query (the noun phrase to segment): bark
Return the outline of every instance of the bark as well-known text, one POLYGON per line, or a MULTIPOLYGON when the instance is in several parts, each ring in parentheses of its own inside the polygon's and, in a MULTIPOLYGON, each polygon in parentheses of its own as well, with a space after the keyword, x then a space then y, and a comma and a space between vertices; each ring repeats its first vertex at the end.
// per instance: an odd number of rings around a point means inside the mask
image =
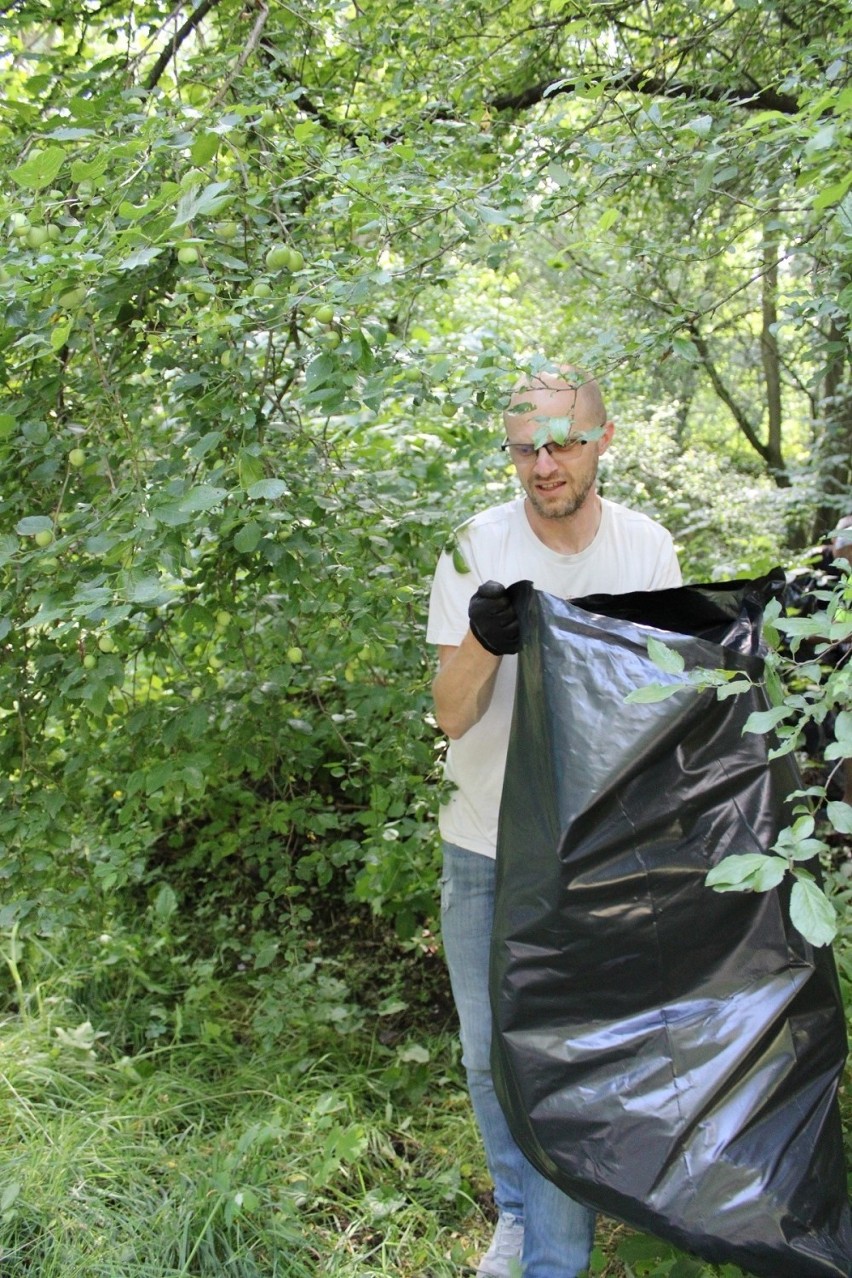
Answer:
MULTIPOLYGON (((799 108, 798 101, 794 96, 769 88, 756 88, 752 86, 729 88, 712 85, 692 85, 685 82, 666 79, 640 71, 636 71, 609 78, 607 88, 613 92, 629 90, 647 95, 731 104, 750 111, 773 110, 785 115, 797 115, 799 108)), ((576 90, 576 80, 545 80, 514 93, 497 94, 488 101, 492 109, 499 112, 525 110, 551 97, 576 90)))
POLYGON ((767 463, 779 485, 784 487, 779 478, 785 471, 782 441, 782 427, 783 423, 780 361, 776 330, 778 317, 777 306, 779 258, 778 232, 764 230, 761 288, 762 322, 760 342, 768 415, 767 450, 767 463))

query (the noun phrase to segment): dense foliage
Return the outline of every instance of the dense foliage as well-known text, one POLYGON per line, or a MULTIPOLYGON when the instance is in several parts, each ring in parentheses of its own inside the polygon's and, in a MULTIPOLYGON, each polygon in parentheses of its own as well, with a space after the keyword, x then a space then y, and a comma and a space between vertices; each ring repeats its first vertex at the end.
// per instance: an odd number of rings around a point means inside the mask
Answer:
MULTIPOLYGON (((500 397, 517 370, 542 354, 597 369, 620 431, 602 477, 606 492, 659 516, 675 533, 688 579, 730 578, 790 562, 850 507, 852 440, 849 334, 852 297, 851 20, 844 7, 808 0, 518 1, 496 4, 205 0, 189 5, 8 0, 0 6, 0 220, 5 234, 0 269, 0 717, 0 929, 30 940, 30 957, 87 953, 99 975, 132 972, 149 1042, 209 1031, 221 981, 235 975, 255 996, 253 1029, 267 1041, 281 1025, 283 971, 304 957, 312 923, 368 908, 414 946, 432 948, 440 742, 429 719, 430 656, 421 638, 431 569, 455 522, 512 487, 496 446, 500 397)), ((318 1006, 340 1007, 335 988, 318 984, 318 1006)), ((808 697, 825 705, 817 671, 808 697)), ((836 711, 849 689, 833 679, 836 711)))

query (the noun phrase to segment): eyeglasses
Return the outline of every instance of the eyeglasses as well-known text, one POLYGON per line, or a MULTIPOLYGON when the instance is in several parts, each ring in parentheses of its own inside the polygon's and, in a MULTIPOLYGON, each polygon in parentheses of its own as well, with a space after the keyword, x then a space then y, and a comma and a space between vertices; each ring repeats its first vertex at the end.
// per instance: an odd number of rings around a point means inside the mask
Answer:
POLYGON ((549 456, 563 457, 575 452, 579 447, 589 443, 588 438, 574 436, 567 439, 562 443, 548 441, 536 447, 533 443, 514 443, 507 440, 501 445, 501 450, 509 452, 515 462, 527 461, 537 457, 539 451, 543 448, 549 456))

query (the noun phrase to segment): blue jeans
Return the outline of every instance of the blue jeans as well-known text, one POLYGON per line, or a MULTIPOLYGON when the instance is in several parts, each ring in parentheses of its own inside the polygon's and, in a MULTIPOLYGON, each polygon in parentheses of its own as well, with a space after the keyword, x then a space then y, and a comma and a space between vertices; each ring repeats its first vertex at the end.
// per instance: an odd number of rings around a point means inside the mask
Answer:
POLYGON ((523 1271, 525 1278, 574 1278, 588 1266, 595 1228, 595 1213, 568 1197, 529 1163, 512 1137, 494 1090, 490 1068, 491 1014, 488 988, 490 944, 494 910, 495 862, 487 856, 444 843, 441 904, 443 942, 461 1030, 462 1056, 475 1115, 482 1138, 498 1211, 516 1216, 524 1225, 523 1271))

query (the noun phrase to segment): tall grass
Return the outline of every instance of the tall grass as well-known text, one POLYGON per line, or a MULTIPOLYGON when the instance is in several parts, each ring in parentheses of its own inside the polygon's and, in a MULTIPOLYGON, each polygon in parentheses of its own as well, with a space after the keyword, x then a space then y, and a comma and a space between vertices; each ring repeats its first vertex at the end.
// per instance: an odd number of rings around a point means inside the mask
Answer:
MULTIPOLYGON (((301 997, 298 1037, 284 1033, 278 1042, 251 1034, 252 1009, 235 997, 229 1010, 239 1033, 158 1043, 129 1054, 123 1050, 133 1027, 108 1018, 134 1014, 121 997, 99 1006, 80 1006, 71 971, 25 989, 14 944, 6 949, 10 1009, 0 1023, 0 1270, 5 1278, 182 1278, 185 1274, 248 1278, 395 1275, 458 1275, 491 1228, 477 1200, 485 1184, 468 1105, 461 1083, 452 1026, 441 1025, 427 1035, 384 1028, 377 1018, 341 1035, 326 1018, 312 1020, 301 997)), ((295 994, 281 975, 276 993, 295 1010, 295 994)))
MULTIPOLYGON (((291 965, 236 984, 190 981, 178 992, 114 964, 111 978, 87 965, 26 963, 14 935, 0 945, 6 972, 6 1012, 0 1016, 0 1274, 6 1278, 457 1278, 471 1272, 492 1231, 493 1206, 458 1059, 454 1021, 442 997, 417 1001, 415 967, 359 948, 333 961, 291 965)), ((716 1269, 602 1220, 590 1273, 596 1278, 681 1278, 740 1277, 734 1265, 716 1269)))

